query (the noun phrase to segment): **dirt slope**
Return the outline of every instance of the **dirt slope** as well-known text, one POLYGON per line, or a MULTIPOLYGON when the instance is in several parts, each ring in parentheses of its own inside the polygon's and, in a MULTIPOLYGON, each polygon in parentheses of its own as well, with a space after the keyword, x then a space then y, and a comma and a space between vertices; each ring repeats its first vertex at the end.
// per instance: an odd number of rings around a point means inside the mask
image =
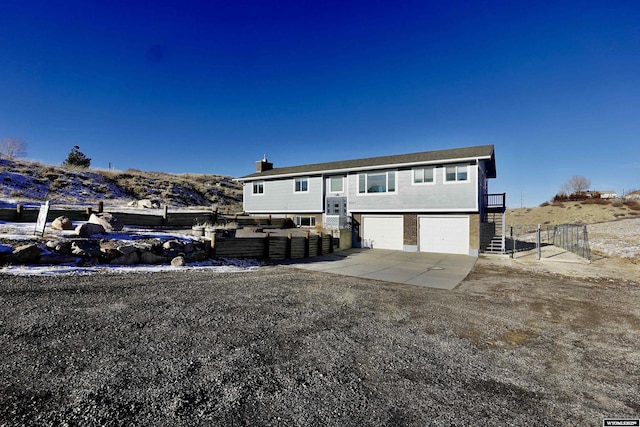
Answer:
POLYGON ((112 171, 67 168, 26 161, 0 159, 0 206, 18 203, 38 203, 48 199, 56 204, 74 204, 91 203, 98 200, 123 204, 133 200, 150 199, 169 206, 203 206, 240 207, 242 200, 242 187, 229 177, 211 174, 172 174, 160 172, 147 172, 138 170, 112 171))
POLYGON ((599 201, 590 200, 579 202, 567 202, 555 204, 550 204, 532 208, 507 209, 507 225, 513 225, 579 223, 584 224, 591 224, 640 217, 640 202, 634 201, 611 201, 601 200, 599 201))

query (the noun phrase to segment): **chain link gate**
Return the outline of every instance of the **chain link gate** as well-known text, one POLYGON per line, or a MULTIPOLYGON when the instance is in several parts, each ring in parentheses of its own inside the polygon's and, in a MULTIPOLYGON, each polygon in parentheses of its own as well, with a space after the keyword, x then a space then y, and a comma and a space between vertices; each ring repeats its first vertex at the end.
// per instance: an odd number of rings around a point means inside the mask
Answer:
POLYGON ((564 249, 590 261, 591 255, 588 238, 587 226, 582 224, 561 224, 559 225, 516 225, 509 227, 509 235, 506 241, 506 252, 510 254, 511 258, 518 258, 531 255, 531 251, 535 250, 537 259, 545 258, 544 251, 544 247, 553 246, 564 249))

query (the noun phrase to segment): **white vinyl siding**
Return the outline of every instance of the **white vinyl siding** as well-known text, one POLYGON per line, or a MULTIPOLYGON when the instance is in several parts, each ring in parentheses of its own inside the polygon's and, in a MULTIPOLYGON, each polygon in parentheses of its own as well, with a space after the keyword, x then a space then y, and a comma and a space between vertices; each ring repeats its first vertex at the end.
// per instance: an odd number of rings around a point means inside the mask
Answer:
POLYGON ((252 182, 246 182, 243 195, 244 209, 246 212, 254 214, 293 213, 322 213, 324 208, 323 190, 324 180, 319 177, 308 177, 308 191, 304 192, 294 192, 295 188, 294 178, 274 180, 265 180, 263 190, 265 194, 253 194, 251 190, 252 182))
POLYGON ((414 169, 408 169, 400 170, 395 173, 396 189, 395 193, 360 193, 362 179, 366 179, 363 174, 352 174, 348 176, 346 192, 347 196, 358 195, 359 197, 349 197, 349 212, 408 212, 415 211, 446 212, 456 211, 477 212, 478 208, 477 183, 477 176, 478 168, 469 166, 468 180, 445 185, 445 168, 441 166, 433 169, 434 175, 433 184, 414 184, 414 169))

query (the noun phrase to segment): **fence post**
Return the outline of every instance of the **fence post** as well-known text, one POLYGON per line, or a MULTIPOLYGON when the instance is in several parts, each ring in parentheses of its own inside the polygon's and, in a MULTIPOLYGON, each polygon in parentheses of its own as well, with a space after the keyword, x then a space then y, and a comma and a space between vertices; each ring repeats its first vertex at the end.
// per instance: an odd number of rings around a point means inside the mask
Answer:
POLYGON ((16 221, 20 222, 23 212, 24 206, 21 204, 17 204, 16 209, 16 221))
POLYGON ((103 213, 104 206, 104 202, 103 201, 99 201, 98 204, 98 213, 103 213))
POLYGON ((290 259, 292 258, 291 254, 292 248, 292 233, 289 233, 287 237, 286 247, 285 254, 285 259, 290 259))
POLYGON ((215 232, 211 234, 210 247, 210 252, 209 257, 211 258, 215 258, 215 245, 216 243, 215 232))
POLYGON ((537 259, 540 260, 541 258, 541 226, 542 225, 538 224, 537 231, 537 259))
POLYGON ((310 232, 308 231, 306 232, 305 241, 305 246, 304 257, 307 258, 309 257, 310 249, 309 251, 310 239, 310 232))
POLYGON ((218 207, 216 207, 213 213, 213 224, 217 224, 218 216, 218 207))
POLYGON ((92 209, 91 207, 87 207, 85 211, 85 213, 87 217, 88 220, 92 213, 92 209))
POLYGON ((511 250, 511 257, 512 259, 515 258, 515 241, 513 237, 513 226, 511 226, 510 228, 510 232, 511 250))
POLYGON ((269 260, 270 244, 270 233, 266 233, 264 240, 264 256, 265 260, 269 260))
POLYGON ((162 221, 163 225, 169 225, 167 224, 168 220, 168 206, 165 204, 163 207, 162 221))

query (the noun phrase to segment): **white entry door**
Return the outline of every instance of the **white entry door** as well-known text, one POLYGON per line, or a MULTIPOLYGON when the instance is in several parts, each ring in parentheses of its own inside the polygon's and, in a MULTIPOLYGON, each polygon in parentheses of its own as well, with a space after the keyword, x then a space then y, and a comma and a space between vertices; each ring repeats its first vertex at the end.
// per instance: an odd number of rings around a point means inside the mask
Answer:
POLYGON ((382 249, 403 250, 403 216, 367 216, 363 215, 362 219, 363 237, 362 246, 377 249, 382 249))
POLYGON ((469 255, 469 216, 436 216, 434 217, 419 217, 419 243, 421 252, 431 252, 469 255))

